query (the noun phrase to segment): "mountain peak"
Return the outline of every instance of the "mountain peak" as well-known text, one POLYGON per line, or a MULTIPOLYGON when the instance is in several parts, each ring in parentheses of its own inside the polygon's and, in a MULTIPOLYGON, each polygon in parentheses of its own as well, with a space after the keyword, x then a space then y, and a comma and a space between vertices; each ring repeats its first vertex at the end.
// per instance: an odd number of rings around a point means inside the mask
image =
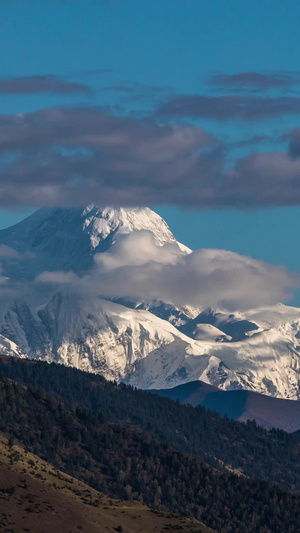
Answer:
POLYGON ((150 231, 153 235, 157 245, 162 245, 168 242, 176 242, 175 238, 169 228, 166 222, 156 213, 147 207, 143 208, 117 208, 107 207, 103 209, 93 204, 91 204, 83 210, 81 215, 84 219, 83 230, 88 229, 92 248, 95 249, 103 239, 105 239, 112 232, 116 232, 119 234, 127 234, 133 231, 140 230, 145 230, 150 231))
MULTIPOLYGON (((76 272, 84 272, 92 266, 94 253, 107 252, 120 236, 138 230, 146 230, 151 232, 157 245, 161 246, 167 243, 176 243, 176 240, 165 221, 157 214, 149 208, 116 208, 108 207, 102 208, 93 204, 90 204, 84 208, 41 208, 23 221, 13 226, 0 231, 0 244, 10 248, 13 252, 23 256, 24 261, 14 262, 9 257, 3 261, 2 270, 3 274, 11 277, 31 277, 44 270, 72 270, 76 272)), ((182 250, 184 247, 178 244, 182 250)))

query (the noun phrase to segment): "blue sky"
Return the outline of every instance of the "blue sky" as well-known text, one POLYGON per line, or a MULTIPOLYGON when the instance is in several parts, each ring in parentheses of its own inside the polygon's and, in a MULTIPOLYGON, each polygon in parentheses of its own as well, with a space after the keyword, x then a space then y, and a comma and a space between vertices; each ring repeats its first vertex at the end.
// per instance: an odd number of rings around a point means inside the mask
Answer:
POLYGON ((166 219, 177 238, 193 248, 210 247, 224 248, 300 271, 299 237, 300 233, 300 166, 298 159, 300 142, 299 63, 300 41, 300 3, 296 0, 208 0, 143 0, 13 0, 0 0, 1 13, 0 28, 0 73, 0 126, 12 133, 9 151, 3 156, 2 181, 7 181, 0 190, 0 228, 12 224, 40 205, 55 203, 58 197, 62 204, 73 205, 82 196, 78 181, 93 183, 83 199, 101 195, 102 172, 113 167, 109 154, 118 160, 125 153, 105 152, 106 167, 99 169, 99 153, 86 175, 85 161, 95 146, 73 138, 72 129, 78 129, 83 120, 85 139, 99 132, 96 125, 89 131, 90 115, 86 110, 92 108, 102 122, 102 110, 109 115, 108 129, 110 137, 117 131, 128 138, 127 154, 134 153, 133 144, 140 139, 138 162, 126 157, 129 168, 140 168, 145 187, 137 193, 137 182, 133 180, 121 196, 117 188, 120 179, 129 180, 114 169, 108 183, 104 179, 103 194, 107 201, 116 196, 116 202, 149 203, 166 219), (173 165, 150 157, 149 150, 162 138, 159 127, 149 126, 149 122, 166 127, 163 134, 164 152, 179 157, 173 165), (36 155, 34 142, 45 130, 50 139, 48 148, 36 155), (65 160, 69 150, 80 160, 83 176, 74 173, 74 161, 65 160), (67 110, 60 124, 59 117, 37 111, 55 108, 67 110), (54 138, 67 124, 69 128, 57 153, 54 138), (61 187, 57 185, 62 172, 72 172, 72 178, 61 187), (198 194, 198 183, 207 172, 205 196, 198 194), (16 114, 26 129, 21 141, 18 136, 16 114), (185 172, 173 178, 181 164, 190 173, 185 186, 185 172), (13 142, 22 142, 22 154, 16 153, 13 142), (168 136, 168 125, 180 132, 174 135, 168 136), (201 152, 201 161, 195 162, 197 152, 201 152), (52 179, 51 168, 59 169, 52 179), (97 167, 100 182, 95 185, 97 167), (58 129, 51 129, 54 120, 58 129), (34 178, 28 178, 31 168, 34 178))

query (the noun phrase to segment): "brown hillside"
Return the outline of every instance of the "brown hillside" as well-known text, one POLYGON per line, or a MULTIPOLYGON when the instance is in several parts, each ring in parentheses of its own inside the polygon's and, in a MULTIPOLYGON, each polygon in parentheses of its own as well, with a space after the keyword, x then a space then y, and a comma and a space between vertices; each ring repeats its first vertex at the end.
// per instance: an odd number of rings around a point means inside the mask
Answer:
POLYGON ((4 533, 19 533, 23 532, 40 533, 48 533, 52 530, 56 533, 77 533, 81 532, 92 533, 121 531, 125 533, 138 532, 142 533, 176 531, 183 533, 190 533, 197 532, 208 533, 213 531, 194 520, 188 519, 170 514, 153 511, 138 502, 125 502, 110 499, 81 482, 55 469, 49 464, 15 444, 9 446, 6 438, 0 435, 0 531, 4 533))

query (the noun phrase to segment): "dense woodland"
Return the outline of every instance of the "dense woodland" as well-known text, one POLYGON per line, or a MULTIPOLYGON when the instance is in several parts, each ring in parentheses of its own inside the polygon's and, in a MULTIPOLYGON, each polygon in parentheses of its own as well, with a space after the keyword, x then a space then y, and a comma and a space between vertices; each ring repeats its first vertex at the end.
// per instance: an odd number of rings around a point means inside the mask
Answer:
POLYGON ((73 368, 39 362, 4 357, 0 359, 0 372, 15 380, 21 380, 26 384, 41 387, 49 394, 59 395, 62 400, 70 404, 83 406, 95 412, 101 411, 107 420, 147 431, 156 439, 169 445, 178 450, 195 455, 221 471, 225 471, 227 466, 238 469, 248 476, 277 482, 293 490, 300 490, 300 434, 289 434, 281 430, 268 431, 260 427, 253 421, 246 424, 220 417, 218 413, 209 411, 200 406, 195 408, 190 406, 181 405, 177 402, 121 384, 107 382, 103 377, 86 373, 73 368))
MULTIPOLYGON (((91 411, 79 406, 73 407, 62 403, 58 397, 47 396, 43 390, 25 386, 2 376, 0 382, 0 430, 10 437, 10 447, 16 438, 28 449, 70 474, 83 480, 92 486, 114 497, 126 499, 136 499, 153 507, 195 517, 219 532, 295 533, 299 531, 300 515, 300 497, 275 484, 232 474, 221 473, 203 463, 200 459, 172 449, 166 444, 157 442, 144 432, 108 422, 102 413, 91 411)), ((12 453, 12 461, 19 459, 12 453)))

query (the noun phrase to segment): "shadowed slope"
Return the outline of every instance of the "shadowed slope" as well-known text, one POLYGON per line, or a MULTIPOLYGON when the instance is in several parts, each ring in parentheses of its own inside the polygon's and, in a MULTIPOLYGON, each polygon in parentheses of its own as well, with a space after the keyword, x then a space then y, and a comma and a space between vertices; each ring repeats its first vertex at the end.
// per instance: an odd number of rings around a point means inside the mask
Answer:
POLYGON ((260 425, 268 429, 273 427, 282 429, 289 432, 293 432, 300 429, 300 401, 296 401, 274 398, 246 390, 222 391, 203 382, 195 381, 170 389, 151 391, 157 393, 162 396, 177 400, 184 404, 189 404, 193 406, 202 405, 212 410, 218 411, 223 417, 225 413, 232 419, 241 421, 254 420, 260 425))

